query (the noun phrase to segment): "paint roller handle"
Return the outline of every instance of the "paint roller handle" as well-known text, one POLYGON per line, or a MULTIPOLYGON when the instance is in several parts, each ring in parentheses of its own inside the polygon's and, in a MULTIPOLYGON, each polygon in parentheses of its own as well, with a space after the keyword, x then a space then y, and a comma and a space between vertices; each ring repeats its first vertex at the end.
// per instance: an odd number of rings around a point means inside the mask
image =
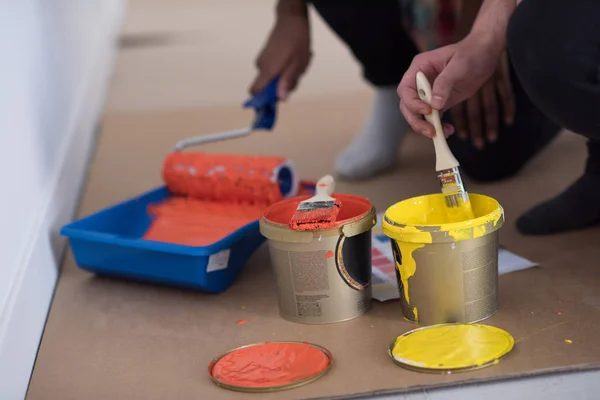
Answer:
POLYGON ((279 82, 279 77, 276 77, 260 92, 245 102, 243 106, 246 108, 253 107, 256 112, 256 116, 251 126, 252 130, 271 130, 275 123, 277 111, 277 101, 278 103, 277 89, 279 82))
POLYGON ((175 144, 175 151, 180 151, 186 148, 214 142, 228 140, 243 137, 249 135, 255 130, 271 130, 274 125, 276 117, 277 93, 277 88, 279 81, 279 77, 276 77, 260 92, 248 100, 243 104, 244 108, 254 108, 256 112, 256 116, 250 127, 226 132, 204 135, 185 139, 175 144))
POLYGON ((233 139, 249 135, 253 130, 250 128, 243 128, 243 129, 204 135, 196 137, 187 138, 176 143, 174 147, 174 151, 181 151, 187 148, 204 144, 233 139))
MULTIPOLYGON (((425 116, 425 119, 434 126, 436 134, 433 139, 436 156, 436 171, 455 168, 459 166, 459 163, 453 155, 448 145, 443 132, 442 124, 440 118, 439 111, 432 108, 432 113, 425 116)), ((419 70, 416 77, 417 91, 420 99, 429 104, 431 104, 432 96, 432 87, 426 76, 419 70)))

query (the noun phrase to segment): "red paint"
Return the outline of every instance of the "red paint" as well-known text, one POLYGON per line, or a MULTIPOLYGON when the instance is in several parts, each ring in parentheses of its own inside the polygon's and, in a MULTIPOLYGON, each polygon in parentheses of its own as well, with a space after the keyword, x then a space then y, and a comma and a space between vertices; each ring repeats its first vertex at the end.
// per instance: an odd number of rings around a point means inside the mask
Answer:
POLYGON ((333 251, 330 250, 326 252, 325 257, 326 258, 330 258, 334 256, 334 255, 333 251))
POLYGON ((238 323, 236 324, 241 325, 245 324, 249 321, 247 319, 243 319, 236 322, 238 323))
POLYGON ((322 372, 328 367, 330 360, 327 355, 315 347, 302 343, 267 343, 245 348, 233 352, 226 355, 209 368, 213 377, 223 383, 237 386, 259 388, 287 385, 310 378, 322 372))
POLYGON ((233 232, 258 219, 266 207, 282 199, 282 195, 277 181, 272 179, 276 169, 285 162, 284 158, 272 157, 218 154, 209 154, 197 152, 173 152, 166 157, 162 172, 164 182, 173 196, 160 203, 151 205, 148 209, 154 220, 150 227, 144 235, 143 239, 193 246, 205 246, 217 242, 233 232))
POLYGON ((148 212, 154 219, 150 227, 143 235, 143 239, 192 246, 204 246, 212 244, 224 238, 233 232, 260 218, 267 205, 254 204, 226 203, 202 200, 178 196, 172 196, 166 200, 148 207, 148 212))
POLYGON ((162 202, 151 205, 148 210, 155 219, 144 235, 143 239, 193 246, 206 246, 224 238, 233 232, 257 220, 266 206, 247 204, 231 204, 205 201, 182 197, 172 197, 162 202))
POLYGON ((557 315, 562 315, 562 312, 559 311, 558 313, 557 311, 557 315))
MULTIPOLYGON (((342 225, 364 217, 371 209, 372 205, 370 201, 362 197, 346 194, 336 194, 332 196, 341 203, 336 221, 327 226, 317 225, 317 227, 310 229, 326 229, 342 225)), ((267 220, 272 223, 288 226, 295 211, 300 202, 312 196, 300 196, 294 198, 281 201, 271 206, 263 213, 263 217, 267 220)))

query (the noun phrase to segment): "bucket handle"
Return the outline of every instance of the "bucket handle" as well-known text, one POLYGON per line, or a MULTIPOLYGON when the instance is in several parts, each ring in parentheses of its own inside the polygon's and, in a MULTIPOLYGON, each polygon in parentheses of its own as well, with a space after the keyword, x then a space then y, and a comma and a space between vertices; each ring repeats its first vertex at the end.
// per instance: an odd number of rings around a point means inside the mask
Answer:
POLYGON ((376 224, 377 218, 376 212, 375 208, 371 208, 367 216, 354 223, 350 223, 346 224, 341 227, 342 234, 346 237, 350 237, 359 235, 370 229, 376 224))

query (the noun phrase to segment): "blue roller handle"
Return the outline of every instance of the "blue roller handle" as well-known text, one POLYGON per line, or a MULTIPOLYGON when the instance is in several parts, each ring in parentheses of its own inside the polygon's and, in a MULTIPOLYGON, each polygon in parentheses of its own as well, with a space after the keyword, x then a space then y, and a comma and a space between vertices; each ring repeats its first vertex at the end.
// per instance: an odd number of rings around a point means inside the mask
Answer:
POLYGON ((278 100, 277 95, 277 89, 279 81, 279 77, 276 77, 260 92, 248 100, 244 102, 243 107, 246 108, 254 108, 256 112, 256 116, 251 127, 255 130, 271 130, 275 124, 277 111, 277 104, 278 100))

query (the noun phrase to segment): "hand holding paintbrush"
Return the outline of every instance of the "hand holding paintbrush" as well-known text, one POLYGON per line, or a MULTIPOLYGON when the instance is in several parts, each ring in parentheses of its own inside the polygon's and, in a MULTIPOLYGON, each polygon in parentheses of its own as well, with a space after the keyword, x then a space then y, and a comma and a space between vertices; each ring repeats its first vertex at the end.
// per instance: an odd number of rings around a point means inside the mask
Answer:
MULTIPOLYGON (((425 116, 425 119, 434 126, 436 134, 433 139, 436 156, 436 168, 447 207, 449 208, 449 217, 454 221, 462 221, 475 218, 470 202, 469 197, 466 191, 458 168, 460 164, 453 155, 446 141, 443 130, 438 110, 432 108, 431 114, 425 116)), ((418 72, 416 77, 417 91, 420 99, 431 105, 432 95, 432 88, 427 78, 422 72, 418 72)))

